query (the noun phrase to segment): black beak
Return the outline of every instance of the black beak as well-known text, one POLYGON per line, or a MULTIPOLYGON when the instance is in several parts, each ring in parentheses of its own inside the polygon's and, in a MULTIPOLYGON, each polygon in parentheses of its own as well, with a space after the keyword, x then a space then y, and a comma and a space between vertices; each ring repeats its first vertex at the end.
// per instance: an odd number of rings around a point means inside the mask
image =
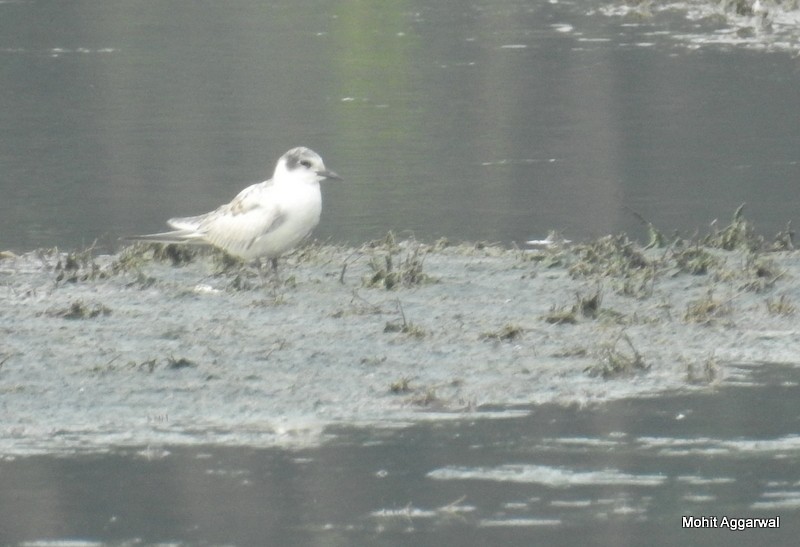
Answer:
POLYGON ((326 179, 343 180, 339 175, 332 171, 328 170, 322 170, 316 172, 318 176, 319 176, 326 179))

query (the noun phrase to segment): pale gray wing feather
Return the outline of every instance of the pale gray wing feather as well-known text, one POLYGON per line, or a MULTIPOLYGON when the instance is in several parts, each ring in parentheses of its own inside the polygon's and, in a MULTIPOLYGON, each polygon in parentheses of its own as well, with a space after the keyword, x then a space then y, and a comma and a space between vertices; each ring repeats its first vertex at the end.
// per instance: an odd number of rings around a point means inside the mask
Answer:
POLYGON ((203 244, 206 242, 202 239, 197 237, 195 232, 189 230, 179 229, 173 231, 158 233, 123 237, 122 239, 128 241, 140 241, 167 244, 203 244))
POLYGON ((283 222, 284 216, 272 197, 273 190, 269 181, 248 187, 241 192, 229 203, 209 213, 200 216, 170 219, 167 223, 179 232, 183 231, 187 240, 198 239, 224 249, 233 254, 244 252, 252 245, 255 240, 275 229, 283 222))

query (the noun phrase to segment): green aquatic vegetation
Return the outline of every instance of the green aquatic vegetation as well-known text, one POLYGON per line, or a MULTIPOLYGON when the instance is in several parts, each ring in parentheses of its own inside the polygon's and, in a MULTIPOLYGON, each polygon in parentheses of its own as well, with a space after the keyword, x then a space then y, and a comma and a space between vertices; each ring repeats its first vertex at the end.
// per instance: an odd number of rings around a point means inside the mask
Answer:
POLYGON ((298 263, 309 263, 315 261, 324 256, 325 251, 330 248, 330 240, 320 241, 316 239, 308 239, 285 256, 290 256, 298 263))
POLYGON ((406 323, 395 321, 390 321, 385 324, 383 332, 386 333, 393 333, 397 332, 417 338, 421 338, 426 335, 426 331, 421 327, 410 322, 406 323))
POLYGON ((115 275, 121 273, 133 271, 140 272, 144 265, 152 260, 152 256, 150 246, 142 243, 135 243, 124 247, 115 255, 110 265, 110 271, 115 275))
POLYGON ((773 287, 776 281, 783 277, 786 273, 785 270, 781 270, 778 266, 775 261, 767 257, 750 253, 746 259, 744 270, 745 281, 743 289, 754 292, 762 292, 773 287))
POLYGON ((444 404, 437 396, 435 387, 428 387, 423 390, 418 390, 411 398, 410 402, 415 405, 426 407, 436 404, 444 404))
POLYGON ((752 224, 744 218, 743 211, 745 204, 741 204, 734 212, 730 224, 722 228, 717 227, 717 221, 712 222, 712 231, 702 240, 702 244, 708 247, 713 248, 722 249, 727 251, 738 250, 745 250, 753 252, 763 249, 765 245, 763 237, 759 236, 756 232, 752 224))
POLYGON ((671 254, 677 268, 680 273, 684 273, 692 275, 706 275, 713 269, 721 266, 721 260, 706 249, 699 245, 694 245, 686 247, 676 245, 671 254))
POLYGON ((555 231, 550 231, 545 239, 541 242, 535 242, 534 249, 527 249, 523 250, 518 253, 519 259, 523 262, 536 262, 544 268, 549 269, 563 268, 570 264, 573 253, 571 249, 571 242, 555 231))
POLYGON ((631 240, 624 234, 603 236, 591 243, 575 245, 572 249, 578 260, 569 269, 572 276, 588 276, 592 275, 609 276, 628 275, 631 271, 647 267, 649 262, 635 242, 631 240))
POLYGON ((111 309, 101 304, 86 305, 82 300, 76 300, 70 304, 67 308, 52 310, 46 313, 50 316, 73 320, 78 319, 88 319, 95 318, 99 316, 106 316, 111 314, 111 309))
POLYGON ((733 11, 736 15, 750 17, 755 15, 755 13, 753 5, 756 0, 722 0, 719 5, 726 11, 733 11))
POLYGON ((553 305, 548 312, 542 317, 545 322, 552 324, 562 325, 563 324, 573 324, 577 323, 577 318, 574 307, 557 307, 553 305))
POLYGON ((699 299, 689 302, 684 317, 684 321, 698 323, 708 323, 720 318, 731 314, 732 308, 729 300, 721 300, 714 297, 712 289, 709 289, 706 295, 699 299))
POLYGON ((767 298, 765 302, 767 310, 771 315, 784 316, 794 315, 796 307, 787 295, 783 294, 775 298, 767 298))
POLYGON ((378 315, 384 312, 383 311, 382 307, 371 302, 359 294, 358 289, 354 288, 352 290, 352 297, 347 308, 339 309, 331 314, 331 317, 336 318, 341 318, 349 316, 372 315, 378 315))
POLYGON ((378 242, 373 242, 365 246, 371 254, 369 265, 372 273, 363 278, 362 285, 369 288, 383 288, 387 290, 391 290, 401 287, 412 287, 433 281, 430 277, 423 272, 424 261, 427 251, 424 246, 411 240, 406 242, 407 252, 402 256, 402 246, 397 244, 393 235, 390 231, 385 238, 378 242))
POLYGON ((179 244, 168 244, 148 242, 135 242, 122 248, 117 254, 110 267, 110 271, 115 274, 124 272, 141 270, 147 264, 153 262, 168 262, 173 266, 178 267, 193 263, 198 257, 210 254, 225 254, 220 251, 207 247, 179 244))
POLYGON ((586 347, 578 346, 574 346, 557 351, 551 354, 551 357, 558 358, 581 358, 585 357, 590 353, 586 347))
MULTIPOLYGON (((94 254, 95 249, 94 245, 82 250, 65 253, 60 253, 56 250, 50 254, 55 255, 56 263, 52 270, 56 273, 56 283, 65 283, 87 282, 110 278, 120 274, 133 272, 137 277, 133 285, 137 285, 141 288, 150 286, 156 281, 152 278, 147 276, 143 273, 144 266, 154 261, 168 261, 177 266, 189 263, 194 259, 198 251, 188 246, 182 245, 167 245, 152 243, 142 243, 138 242, 124 247, 108 261, 102 264, 94 254)), ((49 254, 45 252, 40 252, 39 256, 43 261, 49 254)))
POLYGON ((593 293, 586 296, 579 293, 576 294, 576 303, 574 307, 576 313, 579 312, 584 317, 594 319, 598 317, 602 301, 602 292, 600 289, 596 289, 593 293))
POLYGON ((588 295, 584 295, 580 293, 576 293, 576 302, 571 306, 559 306, 553 305, 548 312, 541 318, 546 322, 552 324, 577 324, 579 316, 590 319, 596 319, 602 315, 601 305, 602 301, 602 290, 598 288, 588 295))
POLYGON ((648 238, 648 242, 643 249, 660 248, 664 248, 667 244, 667 240, 665 236, 651 223, 647 221, 648 238))
POLYGON ((169 262, 174 266, 183 266, 194 261, 200 253, 206 250, 201 247, 177 244, 168 244, 152 243, 153 259, 156 261, 169 262))
POLYGON ((368 264, 373 273, 364 279, 364 286, 371 288, 382 288, 390 290, 400 287, 410 287, 422 284, 430 281, 429 276, 423 272, 424 254, 417 246, 403 257, 399 257, 399 262, 397 262, 398 255, 388 253, 381 256, 372 256, 368 264))
POLYGON ((363 357, 359 361, 361 365, 370 366, 377 366, 385 363, 387 359, 386 355, 380 356, 363 357))
POLYGON ((540 262, 542 266, 549 269, 554 268, 560 268, 565 266, 568 262, 568 251, 561 248, 553 247, 555 248, 549 248, 533 253, 527 253, 525 259, 540 262))
POLYGON ((713 384, 718 382, 721 377, 721 366, 718 360, 713 353, 701 363, 695 363, 691 362, 687 363, 687 369, 686 374, 687 382, 694 384, 713 384))
POLYGON ((152 252, 151 245, 142 243, 134 243, 123 248, 116 254, 108 267, 108 271, 113 275, 119 275, 125 273, 132 273, 135 279, 126 286, 130 287, 137 287, 141 289, 146 289, 156 284, 156 279, 144 273, 144 266, 152 261, 152 252))
POLYGON ((602 344, 598 351, 598 361, 584 370, 591 376, 597 376, 607 379, 620 377, 631 376, 637 373, 649 370, 650 365, 645 362, 643 357, 636 348, 627 334, 622 333, 609 342, 602 344), (626 344, 620 344, 621 341, 626 344))
POLYGON ((104 374, 123 372, 126 371, 144 371, 151 373, 156 369, 157 359, 151 359, 138 363, 135 361, 129 361, 123 364, 117 364, 121 355, 117 355, 108 361, 102 364, 96 365, 89 369, 91 373, 104 374))
POLYGON ((795 233, 791 225, 791 221, 787 221, 785 229, 777 233, 774 237, 771 246, 771 250, 776 251, 790 251, 795 249, 794 240, 795 233))
POLYGON ((624 207, 633 215, 646 227, 648 235, 648 242, 644 248, 645 250, 655 248, 664 248, 667 244, 667 239, 663 234, 654 224, 639 213, 627 207, 624 207))
POLYGON ((260 285, 254 282, 254 277, 245 271, 239 271, 233 276, 228 284, 228 289, 234 292, 243 291, 249 291, 257 288, 260 285))
POLYGON ((688 240, 675 237, 674 241, 660 257, 644 251, 665 246, 666 239, 650 222, 633 212, 647 226, 650 240, 643 249, 624 234, 603 237, 588 243, 575 245, 571 248, 572 256, 567 270, 573 278, 591 277, 608 279, 617 293, 637 298, 645 298, 652 296, 660 272, 671 268, 680 273, 695 275, 713 275, 715 281, 728 283, 744 278, 744 290, 761 291, 769 288, 784 274, 775 267, 774 262, 762 256, 762 252, 794 249, 793 232, 790 224, 775 236, 773 244, 766 244, 764 238, 757 234, 752 224, 743 217, 744 204, 734 211, 731 222, 723 227, 718 227, 716 221, 712 223, 710 232, 698 240, 688 240), (738 251, 747 253, 747 263, 745 268, 731 268, 727 265, 728 259, 722 251, 738 251))
POLYGON ((432 248, 432 252, 439 252, 445 249, 453 246, 453 244, 449 239, 445 237, 441 237, 434 242, 432 248))
POLYGON ((425 329, 407 320, 406 316, 403 309, 402 304, 399 299, 396 301, 397 309, 400 315, 399 320, 387 322, 384 328, 384 333, 398 332, 417 338, 423 338, 426 334, 425 329))
POLYGON ((525 329, 518 325, 509 323, 505 325, 497 331, 487 332, 481 334, 480 339, 498 341, 512 341, 521 337, 525 329))
POLYGON ((177 370, 185 368, 197 368, 197 363, 185 358, 177 358, 177 359, 171 356, 167 358, 167 362, 166 367, 171 370, 177 370))
POLYGON ((442 396, 441 391, 448 392, 461 387, 463 384, 463 380, 457 378, 447 382, 417 386, 411 385, 411 378, 404 376, 390 383, 387 391, 393 395, 405 395, 404 403, 416 406, 425 407, 434 407, 438 410, 443 410, 447 408, 452 408, 452 405, 457 405, 462 408, 474 409, 475 405, 474 401, 465 400, 460 398, 456 399, 454 397, 442 396))
POLYGON ((391 383, 389 387, 389 391, 394 394, 404 394, 409 393, 413 391, 413 389, 410 385, 410 378, 406 377, 402 377, 397 380, 391 383))
POLYGON ((215 273, 219 275, 234 272, 238 272, 246 268, 246 263, 241 259, 225 252, 215 247, 209 247, 210 256, 215 269, 215 273))
MULTIPOLYGON (((133 361, 128 361, 127 363, 119 365, 117 363, 120 356, 118 355, 102 365, 97 365, 91 369, 92 372, 104 374, 113 372, 130 371, 153 373, 158 365, 158 359, 152 358, 141 362, 133 361)), ((168 369, 176 370, 184 368, 193 368, 198 365, 194 362, 184 358, 176 358, 170 355, 164 362, 163 366, 168 369)))
POLYGON ((156 359, 150 359, 139 363, 132 362, 132 365, 138 370, 145 370, 149 373, 152 373, 155 369, 156 363, 157 363, 156 359))
POLYGON ((622 280, 621 284, 617 284, 617 291, 621 294, 634 298, 641 299, 649 298, 654 293, 658 270, 654 264, 648 267, 637 271, 626 277, 622 280))
POLYGON ((402 377, 390 383, 388 391, 394 395, 408 395, 406 401, 413 405, 426 407, 441 402, 436 393, 436 386, 421 387, 417 388, 411 386, 411 379, 407 377, 402 377))
MULTIPOLYGON (((93 255, 94 245, 85 249, 61 254, 57 249, 53 249, 51 254, 56 257, 56 263, 53 267, 53 270, 56 275, 56 284, 65 283, 73 283, 91 281, 108 277, 108 272, 102 268, 96 261, 93 255)), ((49 252, 44 251, 39 253, 39 257, 44 261, 49 252)))

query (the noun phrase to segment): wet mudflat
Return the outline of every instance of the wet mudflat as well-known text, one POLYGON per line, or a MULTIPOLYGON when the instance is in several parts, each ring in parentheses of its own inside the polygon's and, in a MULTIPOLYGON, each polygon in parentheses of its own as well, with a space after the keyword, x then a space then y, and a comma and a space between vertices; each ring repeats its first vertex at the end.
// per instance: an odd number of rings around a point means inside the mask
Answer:
POLYGON ((8 454, 93 450, 112 446, 162 444, 302 445, 319 443, 329 424, 398 423, 477 412, 487 405, 582 404, 674 389, 703 389, 725 381, 728 363, 759 362, 798 363, 800 339, 795 316, 800 266, 788 233, 766 242, 738 212, 732 222, 698 241, 678 240, 645 248, 620 234, 581 244, 554 244, 543 250, 522 251, 480 244, 454 245, 387 239, 355 248, 311 244, 286 260, 277 280, 220 257, 173 248, 129 247, 112 256, 41 251, 2 260, 3 299, 0 383, 4 419, 0 433, 0 452, 8 454))
POLYGON ((276 279, 215 254, 172 247, 127 247, 112 255, 50 250, 3 255, 0 366, 0 446, 6 543, 79 537, 104 542, 258 544, 264 536, 285 538, 275 544, 304 544, 319 539, 341 545, 368 540, 400 545, 411 533, 432 544, 454 544, 478 537, 485 544, 525 544, 532 536, 556 544, 573 544, 578 538, 681 534, 679 516, 706 512, 744 518, 780 514, 787 535, 798 506, 796 467, 799 334, 796 324, 800 263, 789 231, 764 239, 738 210, 730 222, 694 239, 666 238, 651 227, 652 241, 645 246, 618 234, 579 244, 553 239, 536 250, 387 238, 355 248, 311 243, 286 259, 276 279))

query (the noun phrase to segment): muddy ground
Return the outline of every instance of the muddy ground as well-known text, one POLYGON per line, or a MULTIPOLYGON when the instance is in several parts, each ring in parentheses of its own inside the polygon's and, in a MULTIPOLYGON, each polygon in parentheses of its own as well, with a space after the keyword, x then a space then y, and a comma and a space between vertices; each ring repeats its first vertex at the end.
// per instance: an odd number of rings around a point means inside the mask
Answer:
POLYGON ((581 406, 620 398, 682 390, 713 389, 732 378, 735 362, 800 364, 800 337, 796 307, 800 301, 800 259, 788 231, 766 241, 738 214, 730 224, 693 239, 667 238, 655 232, 648 247, 617 235, 582 244, 557 243, 538 249, 512 249, 486 244, 423 243, 391 237, 358 248, 312 243, 283 260, 277 279, 212 252, 136 245, 112 255, 42 250, 22 254, 2 253, 0 270, 0 454, 20 454, 104 450, 114 446, 194 444, 304 445, 321 441, 328 423, 400 426, 420 419, 504 415, 511 407, 549 402, 581 406))

